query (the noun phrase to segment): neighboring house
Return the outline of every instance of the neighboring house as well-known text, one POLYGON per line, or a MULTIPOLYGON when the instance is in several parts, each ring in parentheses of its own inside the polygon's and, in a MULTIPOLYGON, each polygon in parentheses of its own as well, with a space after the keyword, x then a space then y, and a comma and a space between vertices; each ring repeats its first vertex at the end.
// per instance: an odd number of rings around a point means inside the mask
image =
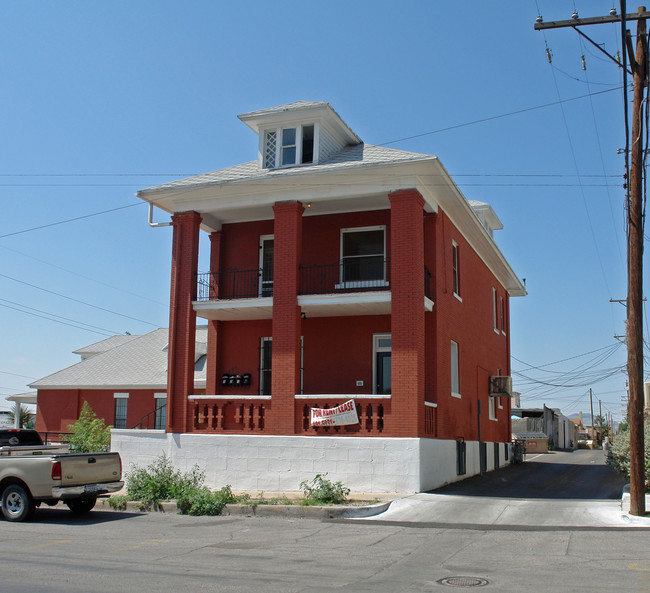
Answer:
POLYGON ((112 439, 126 463, 147 463, 163 452, 182 470, 198 463, 206 472, 207 484, 243 490, 297 490, 301 481, 325 473, 356 491, 409 492, 428 490, 510 461, 510 297, 526 295, 525 289, 494 242, 494 231, 503 227, 489 204, 467 201, 436 157, 364 144, 328 103, 304 101, 238 116, 257 136, 257 160, 140 191, 137 195, 150 204, 150 225, 173 227, 166 433, 114 429, 112 439), (195 376, 197 317, 208 322, 204 390, 197 391, 195 376), (332 409, 353 399, 345 425, 314 426, 311 410, 332 409), (208 233, 210 270, 198 270, 200 231, 208 233), (154 207, 172 215, 172 223, 154 222, 154 207))
POLYGON ((0 410, 0 428, 3 427, 12 427, 14 424, 10 411, 0 410))
POLYGON ((543 406, 543 408, 512 408, 512 435, 514 440, 522 440, 533 439, 537 442, 534 446, 535 451, 554 449, 576 449, 578 445, 577 426, 558 409, 553 409, 543 406))
MULTIPOLYGON (((141 336, 129 335, 118 335, 75 351, 82 358, 81 362, 32 383, 30 387, 37 389, 37 407, 36 430, 45 433, 66 432, 68 426, 76 421, 84 401, 88 401, 93 411, 109 425, 119 428, 151 428, 164 429, 166 421, 168 329, 162 328, 141 336)), ((205 388, 205 358, 207 335, 207 327, 197 327, 196 333, 194 386, 197 393, 205 388)))

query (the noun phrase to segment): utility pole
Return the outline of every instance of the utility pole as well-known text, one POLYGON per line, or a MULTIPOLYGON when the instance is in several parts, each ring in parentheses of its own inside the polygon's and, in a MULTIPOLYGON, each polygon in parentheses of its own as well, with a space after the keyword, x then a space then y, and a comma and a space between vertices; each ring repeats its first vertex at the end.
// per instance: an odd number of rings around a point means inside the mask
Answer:
POLYGON ((592 390, 591 388, 589 389, 590 401, 591 425, 591 438, 594 439, 594 432, 595 424, 593 412, 593 397, 592 390))
MULTIPOLYGON (((628 373, 630 385, 629 419, 630 425, 630 513, 634 515, 645 515, 645 476, 643 420, 644 403, 643 382, 642 273, 643 239, 643 128, 642 109, 647 81, 647 59, 646 22, 644 18, 637 21, 637 37, 636 56, 633 63, 634 83, 630 181, 628 207, 628 306, 627 325, 628 347, 628 373)), ((639 13, 646 11, 644 7, 639 9, 639 13)))
MULTIPOLYGON (((535 30, 571 27, 607 56, 618 64, 617 60, 582 32, 576 26, 621 22, 623 42, 627 49, 634 79, 634 89, 632 113, 632 142, 630 152, 625 152, 626 160, 631 157, 631 164, 627 191, 628 251, 628 275, 627 326, 626 331, 628 358, 627 365, 629 385, 630 469, 630 515, 645 515, 645 477, 643 421, 644 402, 643 383, 643 365, 642 304, 643 296, 642 281, 643 229, 643 105, 648 76, 647 67, 648 46, 646 36, 646 19, 650 17, 645 7, 639 7, 636 14, 627 14, 625 0, 621 0, 621 15, 617 15, 615 9, 610 10, 610 16, 580 19, 575 11, 571 20, 545 23, 538 17, 535 30), (636 50, 633 45, 631 35, 625 28, 626 21, 637 20, 636 50)), ((627 73, 625 58, 622 66, 627 73)), ((627 87, 623 91, 627 98, 627 87)), ((626 145, 629 140, 626 136, 626 145)))

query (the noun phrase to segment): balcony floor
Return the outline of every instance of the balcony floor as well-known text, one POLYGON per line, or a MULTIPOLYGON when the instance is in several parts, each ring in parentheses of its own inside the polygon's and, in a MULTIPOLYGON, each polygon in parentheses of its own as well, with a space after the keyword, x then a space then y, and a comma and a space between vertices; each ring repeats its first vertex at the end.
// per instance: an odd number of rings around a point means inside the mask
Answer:
MULTIPOLYGON (((302 311, 308 318, 327 317, 384 315, 389 315, 391 311, 391 291, 374 291, 366 292, 314 295, 299 295, 297 301, 302 311)), ((260 298, 225 300, 218 300, 195 302, 193 304, 198 317, 209 320, 231 321, 238 320, 272 319, 273 309, 273 297, 260 298)), ((428 312, 433 310, 433 302, 425 296, 424 303, 424 310, 428 312)))

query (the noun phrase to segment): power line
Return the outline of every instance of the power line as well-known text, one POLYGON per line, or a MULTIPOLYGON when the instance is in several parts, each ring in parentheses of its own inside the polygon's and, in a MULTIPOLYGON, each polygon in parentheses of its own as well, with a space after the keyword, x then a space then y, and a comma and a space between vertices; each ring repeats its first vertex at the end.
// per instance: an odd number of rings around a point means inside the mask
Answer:
POLYGON ((153 323, 136 318, 117 312, 80 300, 38 286, 12 277, 4 274, 0 274, 0 277, 2 277, 13 281, 42 291, 74 302, 112 314, 125 318, 152 326, 157 328, 161 326, 157 324, 153 323))
POLYGON ((473 125, 524 113, 578 100, 591 96, 595 96, 621 89, 620 85, 616 87, 567 99, 562 99, 558 101, 540 105, 480 119, 435 130, 414 135, 378 144, 378 146, 385 146, 408 140, 422 137, 473 125))
MULTIPOLYGON (((119 332, 85 323, 80 321, 62 316, 46 311, 41 310, 8 300, 0 298, 0 306, 7 306, 1 303, 8 303, 14 306, 9 308, 19 307, 26 310, 22 312, 29 314, 34 314, 29 312, 31 311, 42 314, 39 316, 45 315, 57 318, 65 321, 95 329, 107 334, 112 335, 118 334, 119 332)), ((15 310, 21 310, 20 308, 15 310)), ((55 321, 57 320, 53 319, 51 320, 55 321)))
POLYGON ((134 207, 143 205, 144 202, 119 207, 73 218, 47 224, 2 235, 0 235, 0 239, 21 234, 59 225, 109 213, 134 207))

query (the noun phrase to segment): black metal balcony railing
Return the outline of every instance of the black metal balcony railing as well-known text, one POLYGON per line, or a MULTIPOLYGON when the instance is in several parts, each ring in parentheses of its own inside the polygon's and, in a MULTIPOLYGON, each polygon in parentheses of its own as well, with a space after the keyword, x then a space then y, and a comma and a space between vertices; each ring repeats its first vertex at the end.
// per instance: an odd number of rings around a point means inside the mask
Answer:
MULTIPOLYGON (((299 287, 298 291, 299 295, 332 294, 344 292, 359 292, 383 290, 390 290, 391 280, 390 261, 368 257, 360 261, 344 261, 328 265, 301 265, 299 269, 299 287)), ((250 269, 203 273, 197 275, 198 283, 197 301, 245 299, 252 298, 269 297, 273 295, 273 280, 267 278, 262 269, 250 269)), ((425 266, 424 272, 425 296, 431 298, 431 274, 425 266)))
POLYGON ((299 287, 299 294, 305 295, 326 294, 345 292, 354 292, 374 290, 388 290, 390 286, 390 262, 381 258, 368 257, 351 260, 344 260, 335 264, 323 265, 300 266, 299 287))

